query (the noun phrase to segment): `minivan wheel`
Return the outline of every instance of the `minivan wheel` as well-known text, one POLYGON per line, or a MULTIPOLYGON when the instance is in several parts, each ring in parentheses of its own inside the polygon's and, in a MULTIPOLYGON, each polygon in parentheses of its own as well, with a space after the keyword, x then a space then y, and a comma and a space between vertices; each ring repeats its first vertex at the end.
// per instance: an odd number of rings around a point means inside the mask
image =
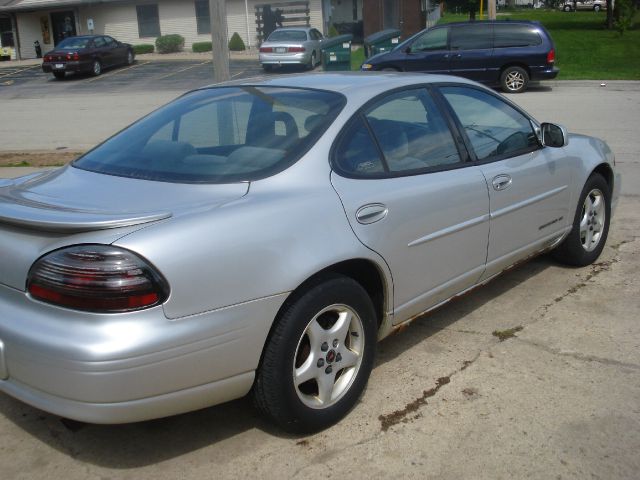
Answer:
POLYGON ((529 80, 529 76, 526 70, 517 66, 510 66, 503 71, 500 78, 502 90, 507 93, 520 93, 525 91, 528 85, 529 80))
POLYGON ((595 173, 589 177, 583 188, 575 214, 571 231, 561 244, 554 250, 553 255, 556 260, 569 265, 581 267, 593 263, 600 255, 605 245, 608 234, 610 218, 610 205, 611 193, 609 185, 600 174, 595 173))
POLYGON ((257 373, 253 391, 256 407, 283 429, 292 432, 314 432, 329 427, 344 417, 357 402, 367 383, 373 364, 375 352, 377 323, 373 305, 367 293, 360 284, 349 278, 339 275, 330 275, 312 284, 294 297, 283 309, 273 328, 264 350, 262 361, 257 373))

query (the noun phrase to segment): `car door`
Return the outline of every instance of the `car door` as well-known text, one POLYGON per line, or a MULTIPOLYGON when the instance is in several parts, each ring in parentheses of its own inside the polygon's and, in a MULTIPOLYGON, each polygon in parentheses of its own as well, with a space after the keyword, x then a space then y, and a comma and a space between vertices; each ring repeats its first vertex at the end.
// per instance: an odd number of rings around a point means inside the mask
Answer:
POLYGON ((561 148, 546 148, 541 146, 538 137, 537 127, 528 116, 493 93, 471 86, 442 86, 440 91, 455 114, 478 166, 486 178, 489 188, 491 223, 486 269, 483 279, 498 273, 519 260, 545 247, 558 238, 572 222, 570 190, 571 170, 569 162, 561 148))
POLYGON ((323 37, 321 33, 317 30, 313 28, 310 32, 310 37, 313 42, 313 48, 316 53, 316 58, 321 59, 321 53, 322 55, 321 49, 321 45, 323 37))
POLYGON ((426 32, 416 38, 409 46, 405 48, 404 57, 394 62, 400 65, 402 70, 410 72, 413 71, 446 74, 449 72, 450 55, 449 54, 448 43, 449 27, 440 27, 427 30, 426 32))
POLYGON ((106 43, 103 37, 97 37, 93 39, 95 49, 94 52, 94 57, 97 57, 103 67, 109 66, 111 62, 110 59, 110 55, 108 50, 106 47, 106 43))
POLYGON ((106 47, 110 54, 110 59, 111 65, 118 65, 126 63, 127 55, 127 47, 119 43, 113 38, 108 36, 104 36, 106 47))
POLYGON ((467 162, 466 152, 452 136, 449 121, 443 116, 427 89, 419 88, 395 92, 378 99, 354 116, 339 136, 333 149, 331 181, 342 202, 350 224, 360 241, 385 259, 393 274, 395 324, 420 313, 471 286, 479 279, 484 270, 489 229, 489 207, 486 181, 479 168, 467 162))
POLYGON ((492 63, 493 51, 492 39, 493 25, 481 23, 457 26, 450 28, 450 59, 449 70, 450 74, 460 76, 481 82, 486 82, 491 81, 494 76, 491 72, 494 66, 492 63))

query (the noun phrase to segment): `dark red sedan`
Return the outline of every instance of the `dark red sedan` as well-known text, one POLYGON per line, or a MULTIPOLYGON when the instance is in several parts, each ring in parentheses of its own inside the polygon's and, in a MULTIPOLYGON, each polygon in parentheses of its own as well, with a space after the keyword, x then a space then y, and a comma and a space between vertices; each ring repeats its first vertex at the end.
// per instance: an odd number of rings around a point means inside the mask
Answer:
POLYGON ((134 61, 134 53, 132 45, 120 42, 107 35, 93 35, 91 36, 79 36, 69 37, 61 41, 54 49, 44 55, 42 68, 45 73, 51 72, 58 79, 63 79, 67 72, 82 73, 89 73, 95 76, 101 75, 103 69, 112 66, 126 64, 131 65, 134 61))

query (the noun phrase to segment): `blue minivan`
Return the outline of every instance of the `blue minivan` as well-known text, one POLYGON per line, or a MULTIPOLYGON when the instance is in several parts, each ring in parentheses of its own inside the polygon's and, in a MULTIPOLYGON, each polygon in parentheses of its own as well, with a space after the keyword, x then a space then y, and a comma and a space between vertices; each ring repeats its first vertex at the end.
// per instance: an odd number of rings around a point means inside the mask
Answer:
POLYGON ((531 21, 476 21, 454 23, 439 25, 419 32, 398 45, 391 51, 372 56, 363 63, 360 70, 387 70, 421 72, 457 75, 491 85, 500 85, 506 93, 519 93, 525 91, 530 81, 535 81, 555 78, 560 70, 554 66, 555 50, 553 42, 549 34, 540 23, 531 21))

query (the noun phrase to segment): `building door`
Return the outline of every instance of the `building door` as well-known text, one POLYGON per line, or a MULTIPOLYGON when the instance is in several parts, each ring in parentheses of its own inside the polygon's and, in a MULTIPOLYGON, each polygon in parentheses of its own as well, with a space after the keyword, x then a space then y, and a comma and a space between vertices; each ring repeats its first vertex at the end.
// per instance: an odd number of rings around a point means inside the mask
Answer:
POLYGON ((65 38, 77 35, 76 28, 75 16, 73 11, 65 11, 59 12, 51 13, 51 21, 54 40, 54 45, 56 45, 65 38))
POLYGON ((0 47, 15 47, 12 25, 10 17, 0 17, 0 47))

